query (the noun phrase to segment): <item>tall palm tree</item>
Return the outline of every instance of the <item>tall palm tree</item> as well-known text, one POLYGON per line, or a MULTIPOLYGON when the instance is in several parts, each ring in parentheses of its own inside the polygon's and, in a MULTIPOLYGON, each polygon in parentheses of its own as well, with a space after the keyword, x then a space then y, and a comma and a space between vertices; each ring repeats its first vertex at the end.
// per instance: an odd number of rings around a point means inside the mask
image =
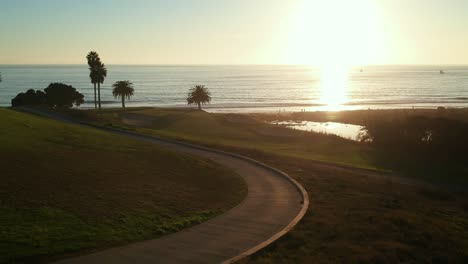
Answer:
POLYGON ((90 51, 87 55, 86 57, 88 64, 90 72, 90 75, 89 75, 91 82, 94 86, 94 99, 95 109, 97 109, 97 96, 96 85, 98 82, 98 77, 95 70, 94 70, 99 63, 100 65, 100 59, 98 53, 94 51, 90 51))
POLYGON ((125 108, 125 98, 130 99, 131 95, 132 97, 134 93, 133 83, 127 80, 125 81, 118 81, 113 84, 113 95, 116 99, 120 97, 122 101, 122 108, 125 108))
POLYGON ((94 68, 97 79, 98 93, 98 108, 101 109, 101 99, 100 94, 101 96, 100 90, 100 86, 104 81, 107 76, 107 70, 105 66, 102 62, 99 61, 99 64, 94 68))
POLYGON ((201 105, 205 105, 206 103, 210 103, 211 99, 211 95, 207 88, 203 85, 197 85, 195 86, 189 90, 187 100, 188 105, 192 104, 196 104, 198 105, 198 109, 201 110, 201 105))
POLYGON ((102 63, 98 53, 94 51, 92 51, 87 54, 86 59, 87 57, 90 73, 90 77, 91 81, 94 85, 95 104, 95 108, 97 108, 101 109, 100 89, 100 85, 104 82, 105 78, 107 75, 107 70, 104 64, 102 63), (96 97, 96 83, 97 85, 97 100, 96 97))

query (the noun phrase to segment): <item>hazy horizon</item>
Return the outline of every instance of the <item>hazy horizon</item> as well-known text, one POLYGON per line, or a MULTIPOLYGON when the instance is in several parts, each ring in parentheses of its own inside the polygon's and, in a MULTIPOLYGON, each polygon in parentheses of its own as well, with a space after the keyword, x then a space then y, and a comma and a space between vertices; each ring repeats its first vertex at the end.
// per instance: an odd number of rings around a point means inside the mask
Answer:
POLYGON ((3 34, 0 44, 0 64, 80 65, 85 62, 85 54, 91 50, 97 50, 105 63, 111 65, 323 65, 332 66, 357 65, 468 65, 468 18, 463 11, 468 10, 468 1, 456 0, 443 1, 363 0, 350 1, 340 0, 319 1, 295 0, 286 2, 277 0, 239 1, 222 1, 204 0, 195 2, 186 0, 170 1, 163 0, 155 1, 74 1, 7 1, 3 1, 0 13, 0 29, 3 34))
MULTIPOLYGON (((261 64, 263 63, 240 64, 219 64, 215 63, 211 64, 200 64, 192 63, 194 64, 186 63, 173 64, 145 63, 111 63, 104 65, 111 66, 304 66, 315 67, 319 68, 322 66, 318 64, 297 64, 279 63, 261 64)), ((351 67, 382 66, 468 66, 468 63, 453 63, 451 64, 362 64, 348 65, 351 67)), ((81 66, 90 67, 85 63, 10 63, 6 64, 0 64, 2 66, 40 66, 61 66, 59 65, 68 66, 81 66)))

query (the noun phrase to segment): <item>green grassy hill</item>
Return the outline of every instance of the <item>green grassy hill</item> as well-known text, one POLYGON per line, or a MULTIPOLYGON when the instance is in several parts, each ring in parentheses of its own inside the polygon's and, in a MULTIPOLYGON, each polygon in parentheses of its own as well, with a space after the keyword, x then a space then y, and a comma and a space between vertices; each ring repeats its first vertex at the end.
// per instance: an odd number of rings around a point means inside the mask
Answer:
POLYGON ((73 116, 84 121, 133 129, 139 132, 155 136, 169 137, 213 146, 240 148, 245 148, 253 150, 259 150, 264 152, 314 160, 319 160, 368 168, 375 168, 366 156, 364 147, 355 142, 341 138, 336 136, 298 131, 271 125, 246 115, 232 114, 214 114, 201 111, 182 109, 137 108, 124 111, 116 109, 111 109, 101 112, 91 111, 72 111, 73 116))
POLYGON ((0 262, 17 261, 35 261, 96 248, 101 248, 155 237, 182 229, 205 220, 239 203, 246 193, 246 185, 239 176, 206 160, 179 154, 154 146, 96 130, 66 124, 5 109, 0 109, 0 159, 2 163, 2 172, 0 176, 0 262))

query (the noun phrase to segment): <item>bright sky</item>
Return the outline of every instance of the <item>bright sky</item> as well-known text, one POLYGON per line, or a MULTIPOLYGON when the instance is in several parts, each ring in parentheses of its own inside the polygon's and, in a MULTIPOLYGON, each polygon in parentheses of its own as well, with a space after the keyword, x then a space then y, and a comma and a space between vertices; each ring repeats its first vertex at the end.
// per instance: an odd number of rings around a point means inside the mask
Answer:
POLYGON ((468 0, 260 0, 40 0, 0 0, 0 64, 82 64, 88 51, 97 50, 106 64, 322 64, 339 65, 352 64, 468 64, 468 0))

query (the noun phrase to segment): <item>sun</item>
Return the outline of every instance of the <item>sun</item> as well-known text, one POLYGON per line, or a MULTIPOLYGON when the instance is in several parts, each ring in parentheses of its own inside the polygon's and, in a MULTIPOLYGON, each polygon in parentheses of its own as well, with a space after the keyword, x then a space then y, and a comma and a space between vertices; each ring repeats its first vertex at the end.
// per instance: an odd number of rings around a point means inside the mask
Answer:
POLYGON ((382 32, 378 18, 378 11, 373 0, 303 0, 298 7, 294 17, 290 32, 289 61, 295 64, 315 65, 320 67, 321 75, 321 95, 318 103, 326 105, 328 110, 338 110, 346 101, 346 89, 348 85, 348 73, 351 65, 362 65, 376 63, 384 47, 382 32))
POLYGON ((374 0, 303 0, 298 4, 296 12, 291 13, 292 18, 290 27, 288 52, 288 59, 290 63, 301 64, 321 65, 333 63, 352 65, 359 65, 377 63, 384 49, 383 30, 381 21, 379 19, 379 12, 374 0))

